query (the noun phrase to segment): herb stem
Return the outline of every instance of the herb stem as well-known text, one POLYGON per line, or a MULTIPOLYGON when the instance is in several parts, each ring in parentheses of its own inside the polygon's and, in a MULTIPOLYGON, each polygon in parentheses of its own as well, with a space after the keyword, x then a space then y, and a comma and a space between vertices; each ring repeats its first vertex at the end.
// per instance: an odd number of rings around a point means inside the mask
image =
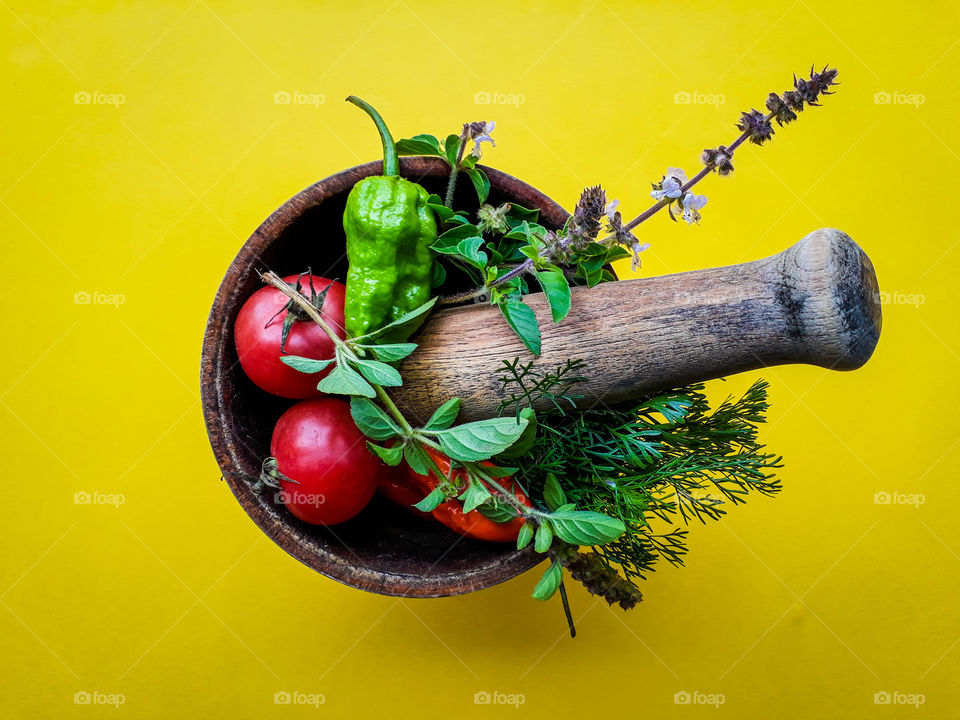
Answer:
POLYGON ((565 587, 562 579, 559 585, 559 590, 565 615, 567 620, 571 638, 576 638, 576 630, 571 611, 565 587))
MULTIPOLYGON (((530 271, 535 264, 533 259, 527 259, 504 274, 482 287, 461 293, 442 297, 438 301, 438 305, 452 305, 474 299, 494 288, 508 282, 530 271)), ((623 231, 631 231, 674 201, 666 198, 656 202, 646 210, 623 226, 623 231)), ((682 192, 687 192, 712 172, 711 168, 705 166, 681 188, 682 192)), ((552 246, 546 248, 540 252, 540 258, 549 258, 568 245, 572 238, 562 238, 559 242, 552 246)), ((732 157, 735 150, 746 140, 750 137, 751 132, 746 130, 726 148, 727 154, 732 157)), ((608 236, 599 240, 600 243, 607 243, 612 240, 614 236, 608 236)), ((765 120, 769 121, 774 116, 772 112, 765 116, 765 120)))
POLYGON ((445 200, 445 207, 452 209, 456 183, 463 155, 467 141, 466 133, 461 133, 456 163, 452 165, 449 179, 446 191, 445 200))
POLYGON ((380 401, 397 421, 407 435, 412 435, 414 430, 386 391, 380 384, 372 384, 377 393, 377 396, 380 401))
POLYGON ((518 515, 522 517, 533 516, 538 518, 545 517, 547 514, 528 507, 518 500, 515 495, 486 473, 481 470, 479 464, 475 462, 468 462, 463 465, 471 475, 478 478, 486 484, 491 486, 509 502, 518 511, 518 515))

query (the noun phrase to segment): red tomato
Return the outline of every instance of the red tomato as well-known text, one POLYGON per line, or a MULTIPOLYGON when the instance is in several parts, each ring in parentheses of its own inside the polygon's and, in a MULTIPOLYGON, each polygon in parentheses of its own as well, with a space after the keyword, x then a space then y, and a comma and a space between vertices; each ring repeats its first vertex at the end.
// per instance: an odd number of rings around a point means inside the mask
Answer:
MULTIPOLYGON (((288 299, 277 288, 265 287, 256 291, 242 306, 234 327, 234 339, 241 366, 248 377, 260 388, 272 394, 287 398, 300 399, 319 396, 316 385, 330 369, 314 374, 301 373, 281 362, 281 337, 288 299)), ((331 359, 334 353, 334 343, 314 321, 308 319, 295 321, 290 329, 284 349, 287 355, 296 355, 314 359, 331 359)), ((329 286, 320 314, 341 338, 345 338, 344 321, 344 285, 319 276, 305 274, 301 279, 301 292, 310 298, 311 278, 314 291, 318 293, 329 286)), ((298 276, 292 275, 283 279, 287 282, 296 283, 298 276)))
POLYGON ((328 396, 298 403, 283 413, 275 425, 271 442, 271 455, 276 459, 278 472, 296 482, 280 479, 282 500, 294 515, 305 522, 321 525, 333 525, 353 518, 367 505, 376 490, 379 476, 384 466, 367 448, 366 439, 356 426, 351 416, 349 403, 328 396))

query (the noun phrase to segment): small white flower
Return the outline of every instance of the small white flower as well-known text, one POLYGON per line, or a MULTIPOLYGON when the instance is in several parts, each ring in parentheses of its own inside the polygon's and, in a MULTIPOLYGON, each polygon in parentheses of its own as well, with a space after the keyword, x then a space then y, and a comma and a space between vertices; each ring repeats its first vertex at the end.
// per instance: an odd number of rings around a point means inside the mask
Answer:
POLYGON ((683 210, 683 219, 689 224, 697 223, 701 217, 699 210, 707 204, 708 200, 706 196, 687 193, 682 198, 681 203, 683 210))
POLYGON ((619 199, 614 199, 609 201, 605 207, 604 213, 607 218, 612 221, 614 220, 618 209, 619 203, 619 199))
POLYGON ((650 247, 649 243, 640 244, 639 240, 632 245, 633 258, 631 264, 631 270, 635 271, 639 269, 641 265, 640 253, 649 248, 650 247))
POLYGON ((481 133, 473 138, 474 144, 471 154, 472 155, 479 160, 482 156, 482 148, 481 143, 485 142, 489 142, 493 148, 496 146, 491 134, 495 127, 495 121, 486 122, 486 123, 481 133))
POLYGON ((681 197, 682 193, 681 187, 688 182, 687 177, 682 169, 670 167, 666 172, 663 179, 660 184, 660 189, 651 191, 651 197, 658 201, 665 199, 673 200, 681 197))

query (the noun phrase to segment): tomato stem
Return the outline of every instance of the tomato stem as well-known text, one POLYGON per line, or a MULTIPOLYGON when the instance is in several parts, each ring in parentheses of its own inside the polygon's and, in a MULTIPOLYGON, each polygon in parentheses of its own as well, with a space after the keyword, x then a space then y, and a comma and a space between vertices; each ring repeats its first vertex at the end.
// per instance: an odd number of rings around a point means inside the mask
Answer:
POLYGON ((260 275, 263 282, 277 289, 294 302, 315 322, 319 325, 330 338, 338 350, 345 350, 349 352, 349 348, 324 319, 319 311, 304 295, 288 285, 282 278, 272 271, 260 275))

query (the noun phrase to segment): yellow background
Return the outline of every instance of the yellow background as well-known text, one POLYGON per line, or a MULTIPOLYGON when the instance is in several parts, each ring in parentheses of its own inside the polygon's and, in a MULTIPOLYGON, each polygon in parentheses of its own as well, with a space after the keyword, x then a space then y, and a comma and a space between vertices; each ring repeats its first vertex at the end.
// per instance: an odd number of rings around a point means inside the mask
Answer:
MULTIPOLYGON (((5 338, 0 389, 5 491, 0 572, 0 703, 4 717, 371 717, 578 716, 603 712, 662 717, 955 717, 960 696, 960 557, 956 286, 960 238, 956 223, 960 9, 955 3, 817 2, 724 5, 714 2, 475 3, 148 2, 4 3, 0 17, 3 52, 0 187, 5 338), (559 604, 528 600, 535 573, 468 597, 405 602, 355 591, 315 574, 274 546, 243 513, 222 482, 207 441, 198 400, 199 353, 206 316, 221 275, 244 239, 284 200, 310 183, 379 154, 372 125, 341 98, 354 92, 378 106, 398 136, 455 131, 463 121, 495 118, 497 147, 484 160, 537 186, 569 208, 586 184, 602 183, 629 217, 647 207, 649 186, 671 164, 696 172, 700 148, 732 141, 736 116, 813 63, 838 65, 842 87, 763 147, 743 146, 732 177, 707 179, 702 227, 675 225, 661 215, 642 227, 647 275, 739 262, 778 252, 818 226, 841 227, 869 252, 888 298, 879 348, 866 368, 850 374, 799 366, 769 369, 773 407, 763 438, 787 459, 781 496, 755 499, 720 523, 695 528, 686 569, 663 567, 644 584, 644 603, 627 615, 571 587, 580 636, 568 640, 559 604), (521 708, 474 705, 477 690, 524 696, 521 708), (277 707, 276 692, 324 695, 323 706, 277 707), (724 696, 720 708, 675 704, 677 692, 724 696), (275 104, 277 91, 323 95, 323 104, 275 104), (74 303, 79 292, 124 295, 121 306, 74 303), (75 504, 77 492, 122 494, 123 504, 75 504), (877 692, 898 693, 923 705, 876 706, 877 692), (880 492, 916 495, 914 504, 876 504, 880 492), (517 96, 511 104, 475 105, 482 92, 517 96), (75 693, 98 693, 89 707, 74 703, 75 693), (119 711, 102 702, 123 694, 119 711)), ((714 392, 741 391, 753 377, 737 377, 714 392)))

